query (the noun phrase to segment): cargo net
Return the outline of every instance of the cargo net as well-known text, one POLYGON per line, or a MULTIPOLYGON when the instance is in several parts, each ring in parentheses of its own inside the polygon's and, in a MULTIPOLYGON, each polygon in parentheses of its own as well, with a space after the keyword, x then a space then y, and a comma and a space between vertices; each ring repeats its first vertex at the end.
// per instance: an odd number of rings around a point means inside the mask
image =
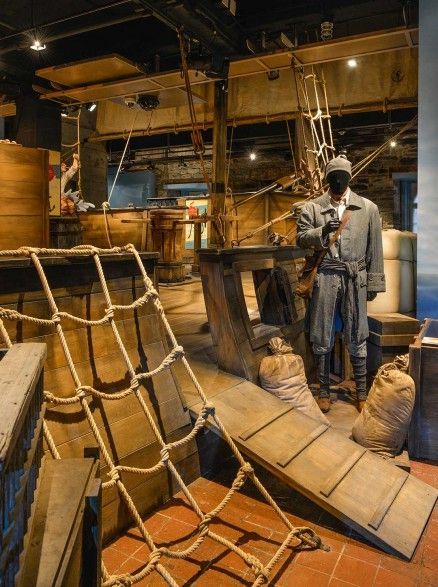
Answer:
MULTIPOLYGON (((134 574, 110 575, 102 562, 102 583, 104 587, 132 585, 156 571, 171 586, 179 585, 165 567, 165 559, 185 559, 191 556, 208 537, 229 549, 242 558, 254 574, 254 586, 267 583, 271 572, 287 549, 299 541, 295 548, 310 549, 322 547, 321 540, 310 527, 294 527, 256 476, 253 467, 245 460, 216 413, 214 405, 210 403, 184 355, 184 351, 177 341, 166 317, 158 294, 146 272, 140 256, 134 246, 129 244, 123 247, 103 249, 85 245, 66 250, 23 247, 13 251, 0 251, 0 256, 29 257, 37 272, 52 314, 51 319, 42 319, 26 315, 14 310, 0 307, 0 332, 9 348, 13 345, 2 320, 28 321, 44 326, 54 327, 58 335, 76 386, 71 396, 65 399, 46 391, 45 398, 48 403, 56 406, 80 404, 101 452, 101 457, 109 469, 107 473, 109 479, 103 482, 103 489, 116 487, 142 537, 150 550, 149 560, 142 569, 134 574), (172 474, 199 519, 196 536, 190 546, 182 550, 176 550, 156 545, 133 500, 123 482, 123 472, 148 476, 166 469, 172 474), (230 447, 239 464, 237 475, 223 500, 211 511, 203 512, 180 475, 172 459, 173 450, 191 441, 206 424, 208 419, 212 420, 230 447), (114 401, 120 400, 131 394, 136 397, 160 447, 160 460, 151 468, 141 468, 116 465, 102 437, 87 401, 90 397, 114 401), (285 527, 285 538, 271 559, 265 564, 210 528, 210 524, 222 511, 248 480, 253 483, 266 501, 275 511, 285 527), (121 392, 107 393, 82 383, 77 372, 63 329, 63 319, 69 319, 86 326, 109 324, 131 377, 130 387, 121 392), (176 360, 181 360, 202 401, 202 408, 190 433, 176 442, 166 443, 141 392, 141 383, 170 368, 176 360), (88 320, 59 311, 40 260, 42 255, 55 256, 91 256, 94 260, 107 306, 104 316, 98 320, 88 320), (148 372, 136 373, 116 325, 115 317, 118 311, 135 309, 151 301, 155 310, 165 329, 171 344, 171 350, 158 367, 148 372), (99 255, 119 253, 131 254, 137 263, 144 286, 144 293, 130 305, 114 305, 112 301, 99 255)), ((45 421, 44 435, 52 456, 56 458, 61 458, 45 421)))

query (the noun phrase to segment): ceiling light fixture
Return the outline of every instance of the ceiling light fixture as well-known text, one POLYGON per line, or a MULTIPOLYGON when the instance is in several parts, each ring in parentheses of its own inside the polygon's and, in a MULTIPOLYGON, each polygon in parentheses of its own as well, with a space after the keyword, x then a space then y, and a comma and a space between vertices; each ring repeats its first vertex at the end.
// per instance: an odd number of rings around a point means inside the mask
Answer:
POLYGON ((93 102, 87 105, 87 109, 89 112, 93 112, 96 109, 97 105, 95 102, 93 102))
POLYGON ((254 161, 257 157, 256 153, 253 150, 251 153, 250 151, 249 157, 251 161, 254 161))
POLYGON ((354 58, 352 58, 348 60, 347 63, 350 68, 354 68, 357 67, 358 64, 356 59, 354 58))
POLYGON ((34 39, 33 43, 30 47, 32 50, 37 51, 41 51, 46 49, 46 45, 41 43, 41 41, 37 39, 34 39))
POLYGON ((322 20, 320 27, 321 30, 320 35, 322 41, 327 41, 332 40, 333 36, 333 32, 334 24, 332 18, 327 17, 322 20))
POLYGON ((395 140, 391 140, 390 145, 391 148, 393 148, 397 146, 397 141, 395 140))

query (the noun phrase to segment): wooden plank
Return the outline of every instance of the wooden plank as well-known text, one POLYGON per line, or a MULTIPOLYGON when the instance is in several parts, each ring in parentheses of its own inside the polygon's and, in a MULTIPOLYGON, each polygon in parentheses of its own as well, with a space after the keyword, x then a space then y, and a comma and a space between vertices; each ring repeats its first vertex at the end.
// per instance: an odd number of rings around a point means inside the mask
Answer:
POLYGON ((134 63, 116 53, 95 58, 87 59, 65 64, 38 69, 37 74, 38 76, 61 85, 71 87, 88 84, 108 81, 130 77, 143 74, 144 70, 134 63))
POLYGON ((46 354, 45 345, 34 343, 16 345, 10 349, 0 363, 0 387, 2 411, 3 415, 0 422, 0 470, 6 466, 11 455, 10 451, 14 448, 16 437, 21 429, 34 391, 41 374, 46 354))
POLYGON ((368 340, 369 342, 378 346, 384 347, 393 346, 391 347, 400 346, 404 346, 408 347, 413 341, 416 335, 411 333, 405 334, 380 334, 370 331, 368 340))
POLYGON ((239 272, 253 271, 265 269, 272 269, 274 266, 274 261, 272 257, 267 259, 258 259, 243 261, 238 261, 234 262, 232 266, 234 271, 239 272))
POLYGON ((267 418, 259 420, 251 426, 239 434, 239 438, 245 441, 248 440, 258 432, 282 416, 294 409, 291 405, 282 409, 278 412, 267 418))
POLYGON ((326 497, 329 497, 339 484, 346 476, 350 471, 359 461, 366 452, 366 449, 363 448, 358 450, 349 457, 325 482, 324 480, 323 486, 320 492, 326 497))
POLYGON ((397 478, 393 484, 390 491, 389 491, 383 496, 381 504, 377 507, 368 524, 373 529, 377 530, 381 524, 385 516, 405 484, 409 477, 408 473, 397 478))
POLYGON ((47 460, 44 464, 34 510, 34 514, 29 532, 28 544, 20 575, 19 586, 24 587, 31 585, 38 587, 46 587, 50 585, 61 585, 69 556, 73 549, 79 527, 78 522, 83 506, 84 495, 88 484, 93 475, 94 463, 93 459, 70 459, 68 460, 47 460))
POLYGON ((329 426, 324 423, 316 428, 310 433, 303 437, 299 443, 288 452, 281 454, 277 462, 280 466, 284 468, 303 451, 321 435, 326 432, 329 426))
MULTIPOLYGON (((247 381, 214 395, 214 402, 217 415, 243 453, 270 471, 284 482, 305 495, 330 513, 338 517, 363 536, 385 550, 410 558, 414 551, 437 499, 438 491, 415 478, 410 476, 377 530, 373 529, 368 523, 381 502, 381 497, 390 491, 395 478, 400 475, 400 469, 368 450, 328 498, 321 493, 321 479, 329 479, 358 449, 358 445, 342 433, 330 427, 285 466, 280 466, 278 462, 315 429, 315 421, 307 417, 297 409, 292 411, 263 429, 247 441, 242 441, 239 437, 242 428, 241 421, 250 417, 255 420, 280 409, 282 401, 247 381)), ((201 404, 191 407, 194 415, 198 414, 201 404)), ((213 423, 207 425, 219 434, 213 423)))

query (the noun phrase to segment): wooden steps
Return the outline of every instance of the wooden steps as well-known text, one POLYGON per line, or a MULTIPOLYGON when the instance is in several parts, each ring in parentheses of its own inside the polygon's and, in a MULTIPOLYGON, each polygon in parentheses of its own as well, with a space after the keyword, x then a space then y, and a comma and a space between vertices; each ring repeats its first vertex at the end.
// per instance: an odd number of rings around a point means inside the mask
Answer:
MULTIPOLYGON (((216 394, 212 398, 217 414, 242 452, 329 512, 341 519, 366 538, 389 552, 396 552, 409 559, 413 554, 438 496, 438 491, 413 477, 389 461, 359 446, 345 435, 302 414, 250 382, 244 382, 216 394)), ((201 404, 196 404, 190 408, 193 415, 198 415, 201 404)))
POLYGON ((96 544, 90 544, 89 538, 92 533, 90 523, 95 526, 96 540, 100 542, 100 530, 98 520, 90 520, 89 506, 97 513, 100 508, 100 480, 96 479, 98 464, 93 457, 55 460, 47 459, 43 463, 30 525, 25 540, 25 546, 16 583, 16 587, 54 587, 98 584, 100 573, 99 559, 100 551, 96 544), (87 582, 83 583, 81 577, 82 568, 87 574, 87 582))

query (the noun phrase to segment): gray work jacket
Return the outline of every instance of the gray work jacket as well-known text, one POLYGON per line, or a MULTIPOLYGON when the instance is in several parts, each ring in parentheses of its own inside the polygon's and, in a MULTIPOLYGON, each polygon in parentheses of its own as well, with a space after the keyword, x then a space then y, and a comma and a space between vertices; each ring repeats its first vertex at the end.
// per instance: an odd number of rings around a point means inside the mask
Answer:
MULTIPOLYGON (((361 344, 368 336, 368 329, 366 307, 366 291, 375 292, 385 291, 385 282, 380 218, 378 208, 373 202, 350 191, 349 203, 347 207, 351 215, 341 234, 339 241, 332 246, 326 255, 327 259, 338 259, 347 263, 365 260, 365 270, 361 270, 355 281, 358 320, 356 324, 351 324, 351 332, 343 332, 347 339, 361 344)), ((312 341, 321 346, 331 347, 330 335, 334 318, 335 304, 331 298, 335 295, 330 278, 330 270, 320 268, 316 285, 319 289, 318 294, 313 296, 309 308, 308 322, 312 341)), ((324 250, 327 239, 322 238, 322 227, 337 214, 327 191, 321 196, 305 204, 297 223, 297 244, 303 248, 312 248, 318 251, 324 250)))

